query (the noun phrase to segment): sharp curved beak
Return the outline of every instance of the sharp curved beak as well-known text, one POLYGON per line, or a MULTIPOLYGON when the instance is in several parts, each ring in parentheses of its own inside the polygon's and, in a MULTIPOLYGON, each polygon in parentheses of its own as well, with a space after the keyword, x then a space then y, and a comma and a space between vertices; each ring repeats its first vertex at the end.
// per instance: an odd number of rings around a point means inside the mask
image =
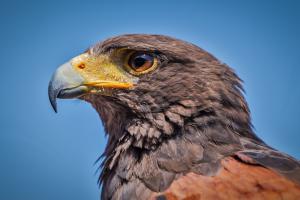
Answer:
POLYGON ((49 83, 48 90, 48 94, 50 102, 55 112, 57 112, 57 103, 56 99, 59 98, 75 98, 80 96, 88 92, 88 87, 84 85, 84 79, 80 74, 75 71, 72 65, 68 62, 58 68, 53 75, 49 83))
POLYGON ((112 90, 127 89, 132 88, 137 79, 129 75, 125 71, 120 69, 117 64, 112 61, 108 55, 102 55, 94 56, 87 53, 84 53, 80 55, 73 58, 68 62, 59 67, 55 72, 52 77, 49 83, 48 91, 49 99, 53 108, 56 113, 57 111, 57 104, 56 99, 59 98, 68 99, 73 98, 77 98, 88 93, 96 93, 102 95, 111 95, 112 90))

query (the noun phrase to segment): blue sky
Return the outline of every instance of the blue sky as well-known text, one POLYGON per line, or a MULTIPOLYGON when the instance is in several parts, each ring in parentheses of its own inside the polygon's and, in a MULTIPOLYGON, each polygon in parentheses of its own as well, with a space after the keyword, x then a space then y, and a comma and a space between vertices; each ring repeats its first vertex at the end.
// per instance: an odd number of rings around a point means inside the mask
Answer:
POLYGON ((8 1, 1 1, 0 12, 1 31, 0 32, 1 82, 0 115, 0 199, 12 200, 99 199, 99 193, 95 161, 103 150, 106 142, 101 121, 91 106, 78 100, 59 101, 59 113, 55 114, 48 103, 47 86, 52 73, 61 64, 80 53, 96 42, 112 36, 127 33, 151 33, 168 35, 192 42, 210 52, 236 70, 245 83, 246 94, 252 113, 253 121, 257 134, 269 144, 300 159, 300 143, 299 122, 300 108, 298 104, 300 97, 300 68, 299 64, 300 40, 300 1, 223 1, 219 0, 195 1, 130 1, 8 1))

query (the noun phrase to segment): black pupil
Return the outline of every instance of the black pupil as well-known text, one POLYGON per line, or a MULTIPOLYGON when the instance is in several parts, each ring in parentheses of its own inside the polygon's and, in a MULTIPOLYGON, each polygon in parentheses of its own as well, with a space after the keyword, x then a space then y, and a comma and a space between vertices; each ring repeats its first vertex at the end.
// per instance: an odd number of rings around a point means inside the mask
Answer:
POLYGON ((136 54, 132 56, 129 62, 130 66, 135 69, 137 69, 143 67, 151 67, 153 63, 153 57, 150 55, 143 53, 141 54, 136 54))

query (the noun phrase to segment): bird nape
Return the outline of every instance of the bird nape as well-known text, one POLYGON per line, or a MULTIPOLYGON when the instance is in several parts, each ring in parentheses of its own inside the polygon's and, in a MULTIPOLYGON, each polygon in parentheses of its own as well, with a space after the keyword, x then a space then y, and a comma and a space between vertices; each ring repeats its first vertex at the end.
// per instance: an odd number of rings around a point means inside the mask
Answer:
POLYGON ((49 99, 55 111, 57 110, 56 98, 78 98, 90 103, 99 114, 109 139, 103 154, 102 171, 99 180, 102 185, 101 199, 108 199, 246 199, 300 199, 300 166, 299 161, 270 147, 255 135, 252 128, 249 109, 243 95, 242 81, 233 70, 210 54, 197 46, 168 36, 140 34, 132 34, 110 38, 91 47, 85 52, 59 67, 49 83, 49 99))

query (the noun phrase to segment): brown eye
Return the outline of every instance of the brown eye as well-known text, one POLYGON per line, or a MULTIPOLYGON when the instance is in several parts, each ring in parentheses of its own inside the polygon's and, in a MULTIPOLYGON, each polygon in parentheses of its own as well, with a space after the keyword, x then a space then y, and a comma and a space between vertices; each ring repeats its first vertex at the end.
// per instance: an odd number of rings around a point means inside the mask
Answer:
POLYGON ((130 71, 134 73, 134 74, 138 74, 145 73, 156 67, 157 63, 157 60, 154 56, 154 55, 143 52, 138 52, 130 55, 128 59, 128 63, 127 64, 130 69, 130 71))

